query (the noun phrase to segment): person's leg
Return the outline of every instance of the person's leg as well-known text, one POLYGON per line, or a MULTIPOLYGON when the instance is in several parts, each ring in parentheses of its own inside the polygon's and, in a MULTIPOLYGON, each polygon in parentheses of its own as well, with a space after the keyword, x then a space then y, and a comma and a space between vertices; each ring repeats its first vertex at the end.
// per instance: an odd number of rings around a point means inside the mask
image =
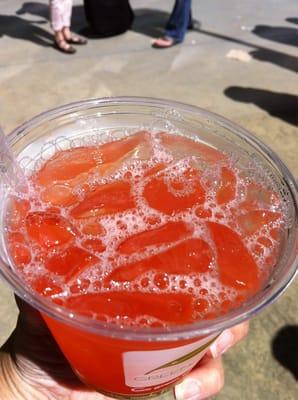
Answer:
POLYGON ((70 26, 70 22, 72 5, 72 0, 50 0, 50 20, 52 28, 55 34, 55 43, 58 49, 66 53, 73 54, 76 50, 72 46, 68 44, 65 38, 63 30, 66 26, 70 26))
POLYGON ((192 25, 191 4, 191 0, 176 0, 175 4, 167 24, 164 36, 153 41, 152 46, 161 49, 170 47, 177 43, 181 43, 184 39, 185 34, 188 27, 192 25))
POLYGON ((189 30, 193 29, 193 21, 191 8, 190 7, 188 22, 187 29, 189 30))
POLYGON ((179 43, 183 41, 186 32, 189 25, 191 21, 191 0, 176 0, 175 5, 167 24, 165 32, 165 36, 171 38, 176 42, 179 43))
POLYGON ((67 3, 65 7, 64 14, 64 25, 63 29, 62 29, 65 40, 69 43, 74 44, 86 44, 87 40, 78 36, 73 34, 70 29, 72 12, 72 0, 67 0, 67 3))
POLYGON ((65 6, 68 4, 66 3, 70 0, 51 0, 49 1, 50 11, 50 20, 51 26, 54 32, 58 32, 63 30, 64 24, 64 18, 65 6))
POLYGON ((201 23, 199 21, 192 18, 192 13, 190 9, 190 11, 189 20, 187 29, 189 30, 193 30, 198 31, 201 29, 201 23))

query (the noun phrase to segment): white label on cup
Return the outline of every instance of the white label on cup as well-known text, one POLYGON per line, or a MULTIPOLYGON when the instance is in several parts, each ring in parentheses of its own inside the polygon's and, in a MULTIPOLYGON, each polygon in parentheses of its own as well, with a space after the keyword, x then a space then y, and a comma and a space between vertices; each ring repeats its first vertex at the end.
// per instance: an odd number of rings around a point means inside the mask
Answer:
POLYGON ((122 354, 124 368, 125 384, 130 387, 139 389, 166 383, 171 381, 193 368, 198 361, 202 358, 217 335, 212 335, 187 345, 172 348, 164 350, 138 351, 126 352, 122 354))

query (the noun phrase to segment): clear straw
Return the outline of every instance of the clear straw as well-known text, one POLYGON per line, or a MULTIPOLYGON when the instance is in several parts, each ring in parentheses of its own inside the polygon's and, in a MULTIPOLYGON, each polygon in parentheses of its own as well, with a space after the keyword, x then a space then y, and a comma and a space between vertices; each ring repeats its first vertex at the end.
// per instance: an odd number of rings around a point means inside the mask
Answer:
POLYGON ((10 189, 14 190, 18 192, 22 192, 26 191, 27 185, 27 180, 25 175, 14 155, 8 144, 7 139, 1 127, 0 128, 0 177, 4 185, 10 189))

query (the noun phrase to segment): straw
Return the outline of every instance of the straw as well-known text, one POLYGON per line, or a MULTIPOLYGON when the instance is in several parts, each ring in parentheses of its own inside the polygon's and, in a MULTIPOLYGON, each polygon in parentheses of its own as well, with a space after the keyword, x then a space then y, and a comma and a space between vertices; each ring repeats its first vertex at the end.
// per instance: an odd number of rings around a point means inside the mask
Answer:
POLYGON ((24 173, 14 155, 8 144, 7 139, 3 131, 0 126, 0 177, 4 185, 19 192, 20 191, 26 191, 27 185, 27 180, 24 173))

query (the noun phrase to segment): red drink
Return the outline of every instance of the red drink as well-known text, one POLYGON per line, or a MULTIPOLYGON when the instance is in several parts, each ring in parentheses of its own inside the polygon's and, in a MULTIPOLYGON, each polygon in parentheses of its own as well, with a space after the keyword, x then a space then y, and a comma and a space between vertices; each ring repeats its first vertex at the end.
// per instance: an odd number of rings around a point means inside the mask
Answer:
MULTIPOLYGON (((282 201, 278 194, 252 178, 236 164, 232 158, 214 148, 181 136, 165 133, 151 133, 143 131, 114 142, 59 151, 31 175, 29 193, 24 199, 14 198, 9 209, 7 240, 16 269, 33 291, 70 310, 74 317, 81 315, 121 327, 141 328, 181 326, 215 318, 238 306, 259 291, 268 277, 279 253, 281 232, 284 222, 282 201)), ((134 395, 157 391, 174 382, 188 369, 197 362, 198 346, 202 357, 205 344, 210 342, 210 337, 200 342, 196 339, 174 342, 157 342, 131 341, 96 335, 64 324, 44 314, 45 319, 67 358, 82 380, 89 385, 108 393, 134 395), (139 373, 143 353, 150 350, 153 358, 158 356, 161 361, 158 366, 139 373), (151 352, 159 350, 164 354, 151 352), (167 352, 171 348, 171 358, 167 352)))

